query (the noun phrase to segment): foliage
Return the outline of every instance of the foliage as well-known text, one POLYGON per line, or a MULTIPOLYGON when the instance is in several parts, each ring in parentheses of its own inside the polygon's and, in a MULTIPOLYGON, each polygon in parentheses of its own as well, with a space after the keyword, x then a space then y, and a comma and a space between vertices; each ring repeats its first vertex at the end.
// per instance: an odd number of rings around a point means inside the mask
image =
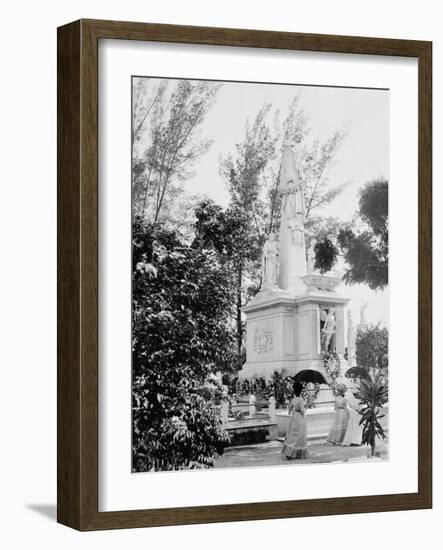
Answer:
POLYGON ((362 404, 360 413, 362 417, 360 423, 363 427, 362 443, 371 446, 371 454, 374 455, 375 451, 376 438, 386 438, 385 433, 380 421, 384 416, 381 411, 388 399, 388 379, 387 375, 388 361, 388 328, 377 325, 357 332, 356 343, 356 357, 358 366, 365 369, 367 377, 360 377, 358 398, 362 404))
POLYGON ((305 215, 308 219, 313 212, 326 206, 332 202, 343 190, 346 185, 346 183, 331 186, 330 175, 330 171, 335 162, 336 156, 341 145, 346 136, 345 132, 341 131, 336 131, 329 139, 322 143, 317 139, 311 144, 307 144, 303 146, 300 157, 300 172, 304 185, 304 189, 306 204, 306 211, 305 215))
POLYGON ((230 360, 234 360, 232 328, 227 321, 232 308, 229 291, 230 277, 228 270, 218 262, 215 252, 199 250, 182 244, 175 233, 162 227, 148 224, 140 217, 135 217, 133 223, 133 465, 134 471, 165 470, 185 468, 206 468, 211 466, 216 455, 222 452, 229 439, 221 424, 218 411, 212 403, 218 390, 211 380, 211 372, 224 368, 230 360))
POLYGON ((339 377, 341 373, 340 364, 340 360, 338 355, 336 352, 324 351, 323 354, 323 361, 325 370, 328 375, 331 379, 331 383, 329 384, 331 387, 335 385, 335 380, 339 377))
POLYGON ((253 393, 267 399, 272 396, 274 396, 276 404, 276 408, 281 408, 285 407, 294 394, 293 388, 295 380, 294 376, 287 376, 284 372, 274 371, 271 380, 267 381, 264 377, 258 377, 250 379, 243 379, 237 389, 244 392, 245 387, 249 393, 253 393))
POLYGON ((133 192, 134 208, 137 213, 148 218, 152 222, 171 220, 170 206, 177 202, 182 195, 182 182, 192 175, 191 167, 210 147, 212 141, 199 135, 199 129, 214 101, 221 85, 212 82, 183 80, 172 81, 142 78, 138 80, 133 88, 133 118, 132 131, 133 153, 133 192))
POLYGON ((314 247, 315 257, 315 263, 314 268, 320 271, 320 273, 327 273, 335 263, 338 255, 338 249, 331 240, 327 236, 323 240, 317 241, 314 247))
MULTIPOLYGON (((268 399, 272 396, 275 398, 276 408, 281 408, 285 407, 294 394, 294 390, 295 376, 285 376, 285 374, 278 371, 274 371, 271 380, 267 381, 264 377, 256 377, 249 379, 243 379, 239 380, 236 378, 232 380, 229 389, 230 393, 238 395, 253 394, 259 399, 268 399)), ((302 382, 303 389, 301 394, 305 401, 307 408, 311 408, 318 396, 320 389, 320 383, 302 382)))
POLYGON ((384 429, 379 421, 385 416, 382 412, 382 408, 386 403, 388 399, 388 389, 383 374, 375 369, 373 369, 369 378, 361 378, 359 385, 359 389, 355 396, 361 403, 360 415, 361 413, 360 425, 362 425, 362 444, 371 446, 371 455, 374 456, 377 438, 385 439, 386 435, 384 429))
POLYGON ((244 277, 260 264, 262 240, 257 239, 252 228, 250 215, 236 203, 225 209, 208 199, 200 202, 196 210, 195 238, 193 246, 208 249, 212 249, 216 251, 221 262, 227 266, 232 276, 232 295, 235 301, 234 320, 236 328, 237 348, 238 360, 241 365, 244 326, 241 309, 250 295, 249 291, 253 288, 258 289, 254 284, 249 285, 249 289, 244 287, 244 277))
POLYGON ((320 383, 302 382, 303 389, 301 395, 305 401, 306 405, 306 408, 313 408, 314 403, 317 398, 320 391, 320 383))
POLYGON ((368 327, 364 330, 358 330, 356 337, 356 355, 357 365, 364 367, 366 369, 381 368, 386 369, 388 366, 388 345, 389 339, 388 328, 378 325, 368 327))
POLYGON ((261 256, 261 248, 250 231, 248 216, 243 210, 236 206, 224 209, 209 199, 205 199, 199 202, 195 211, 195 232, 194 247, 212 248, 218 252, 221 261, 229 264, 235 270, 249 262, 254 262, 259 260, 261 256))
POLYGON ((230 395, 238 395, 236 396, 254 394, 258 398, 268 398, 270 395, 268 391, 268 387, 265 378, 263 377, 244 378, 240 379, 235 375, 228 383, 228 390, 230 395))
POLYGON ((362 230, 356 230, 351 227, 343 227, 338 234, 338 242, 343 254, 347 267, 344 276, 345 283, 364 283, 374 290, 386 288, 388 281, 388 180, 379 179, 368 183, 360 192, 358 217, 363 226, 362 230))
POLYGON ((220 172, 226 181, 231 198, 231 203, 241 209, 250 211, 251 219, 259 235, 264 231, 262 205, 260 199, 262 188, 262 175, 268 164, 275 155, 276 149, 276 141, 266 120, 271 104, 265 104, 258 112, 252 124, 246 122, 245 135, 243 141, 237 144, 235 157, 230 154, 220 162, 220 172))
POLYGON ((340 254, 347 265, 343 278, 347 284, 364 283, 374 290, 383 289, 388 283, 388 182, 384 180, 376 180, 367 184, 360 190, 359 209, 353 223, 340 224, 338 220, 332 217, 319 222, 315 217, 307 221, 307 232, 316 235, 315 256, 315 267, 325 274, 333 268, 340 254))
MULTIPOLYGON (((261 198, 263 191, 263 175, 265 169, 275 154, 276 141, 267 123, 266 119, 271 106, 266 103, 258 112, 252 124, 246 123, 244 139, 236 145, 235 157, 231 153, 225 158, 220 160, 220 172, 227 184, 231 199, 230 210, 226 213, 234 218, 241 218, 241 226, 240 241, 232 240, 233 265, 236 281, 236 311, 237 345, 240 354, 244 333, 244 324, 242 320, 242 308, 260 287, 261 283, 261 271, 260 264, 261 250, 267 234, 267 220, 268 212, 261 198)), ((234 237, 238 236, 231 232, 234 237)))
POLYGON ((278 371, 274 371, 272 378, 269 384, 269 391, 274 395, 276 402, 276 408, 282 408, 286 406, 289 400, 293 397, 294 393, 293 394, 294 377, 290 376, 286 376, 282 373, 278 371))
POLYGON ((163 101, 168 81, 161 79, 153 79, 144 77, 134 79, 132 91, 132 130, 131 135, 132 147, 134 159, 138 158, 137 157, 138 144, 141 143, 145 128, 152 112, 155 107, 163 101))

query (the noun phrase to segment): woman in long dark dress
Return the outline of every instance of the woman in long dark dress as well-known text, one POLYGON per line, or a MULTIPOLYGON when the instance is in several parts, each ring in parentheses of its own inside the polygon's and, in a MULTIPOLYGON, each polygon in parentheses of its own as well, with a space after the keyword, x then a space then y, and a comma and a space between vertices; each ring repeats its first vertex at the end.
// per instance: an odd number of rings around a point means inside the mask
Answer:
POLYGON ((307 453, 307 426, 305 416, 305 402, 301 395, 303 387, 299 381, 294 384, 294 397, 291 401, 289 407, 289 414, 292 414, 289 424, 284 445, 283 443, 282 453, 288 460, 294 458, 305 458, 307 453))

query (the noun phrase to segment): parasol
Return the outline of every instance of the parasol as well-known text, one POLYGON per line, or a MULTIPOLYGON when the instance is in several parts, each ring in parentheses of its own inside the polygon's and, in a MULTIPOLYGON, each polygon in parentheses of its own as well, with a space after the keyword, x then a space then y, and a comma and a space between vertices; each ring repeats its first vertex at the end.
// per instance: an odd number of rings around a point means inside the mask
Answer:
POLYGON ((327 383, 321 373, 317 371, 313 370, 303 370, 296 375, 294 379, 295 382, 304 382, 308 383, 310 382, 316 384, 325 384, 327 383))
POLYGON ((361 378, 370 379, 370 376, 366 369, 362 368, 364 367, 355 366, 350 368, 346 371, 345 376, 348 378, 361 378))

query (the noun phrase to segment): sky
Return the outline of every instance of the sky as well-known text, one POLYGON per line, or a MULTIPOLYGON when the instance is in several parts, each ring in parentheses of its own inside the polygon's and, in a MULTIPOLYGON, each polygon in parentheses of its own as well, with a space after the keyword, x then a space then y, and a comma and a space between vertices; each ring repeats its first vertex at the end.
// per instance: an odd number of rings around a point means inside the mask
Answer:
MULTIPOLYGON (((201 133, 213 140, 212 148, 194 165, 194 175, 184 183, 186 192, 205 195, 225 207, 229 201, 229 194, 225 182, 219 173, 219 158, 235 151, 235 145, 243 139, 247 120, 252 122, 263 103, 271 103, 274 109, 280 110, 281 120, 285 118, 290 103, 296 95, 299 99, 299 106, 304 109, 310 130, 308 139, 325 141, 337 131, 346 130, 346 136, 341 146, 330 174, 331 186, 347 183, 345 190, 329 205, 322 212, 327 216, 336 216, 344 221, 351 220, 358 207, 358 191, 366 182, 382 177, 389 179, 389 91, 383 90, 275 84, 226 82, 218 93, 216 102, 207 115, 201 126, 201 133)), ((389 324, 389 291, 374 292, 364 285, 342 286, 337 290, 350 299, 349 305, 356 325, 359 321, 361 303, 367 301, 366 319, 370 323, 389 324)))

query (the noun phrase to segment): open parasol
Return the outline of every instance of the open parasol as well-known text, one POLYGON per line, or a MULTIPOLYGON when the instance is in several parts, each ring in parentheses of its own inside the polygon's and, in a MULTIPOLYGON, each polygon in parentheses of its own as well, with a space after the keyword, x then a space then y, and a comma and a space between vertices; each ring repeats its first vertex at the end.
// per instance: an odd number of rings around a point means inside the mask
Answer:
POLYGON ((295 376, 294 381, 298 382, 302 382, 318 384, 325 384, 327 383, 323 376, 320 372, 313 370, 304 370, 300 372, 295 376))
POLYGON ((345 376, 348 378, 362 378, 369 379, 370 377, 369 373, 363 367, 355 366, 350 368, 346 371, 345 376))

